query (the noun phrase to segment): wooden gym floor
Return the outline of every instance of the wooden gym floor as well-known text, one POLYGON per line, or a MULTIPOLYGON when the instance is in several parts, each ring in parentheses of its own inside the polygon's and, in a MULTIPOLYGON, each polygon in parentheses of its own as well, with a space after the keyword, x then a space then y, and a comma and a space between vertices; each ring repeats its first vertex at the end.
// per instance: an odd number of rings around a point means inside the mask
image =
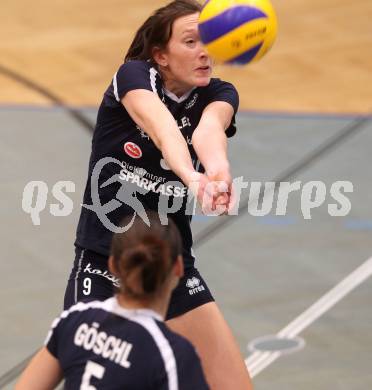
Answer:
MULTIPOLYGON (((345 0, 297 0, 293 2, 282 0, 273 0, 279 18, 279 32, 277 41, 271 52, 262 61, 244 68, 216 68, 216 75, 233 82, 240 92, 242 109, 253 110, 300 112, 353 113, 369 113, 372 108, 372 52, 371 48, 372 36, 372 2, 368 0, 349 1, 345 0)), ((109 0, 104 2, 96 0, 76 0, 72 2, 39 0, 31 4, 25 0, 3 0, 1 5, 2 21, 0 28, 0 65, 47 89, 69 105, 96 106, 99 102, 103 91, 122 59, 135 30, 152 10, 167 3, 159 0, 109 0)), ((4 104, 14 103, 48 105, 49 101, 26 87, 19 84, 0 72, 0 102, 4 104)))

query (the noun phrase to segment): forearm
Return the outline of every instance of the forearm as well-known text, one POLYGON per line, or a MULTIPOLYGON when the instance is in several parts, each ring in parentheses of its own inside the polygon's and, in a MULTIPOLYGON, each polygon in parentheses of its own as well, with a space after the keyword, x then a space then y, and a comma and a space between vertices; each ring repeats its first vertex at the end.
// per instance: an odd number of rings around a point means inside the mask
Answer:
POLYGON ((169 166, 176 175, 180 177, 187 187, 192 179, 193 172, 195 173, 190 154, 186 142, 180 132, 178 136, 178 134, 172 133, 163 139, 161 143, 160 148, 164 158, 169 166))
POLYGON ((139 118, 140 125, 143 130, 151 136, 159 150, 160 150, 169 167, 187 184, 188 184, 190 174, 194 171, 190 154, 185 140, 179 130, 176 122, 166 107, 156 106, 152 108, 139 118))
POLYGON ((217 102, 207 107, 204 112, 196 130, 195 131, 193 137, 193 145, 198 157, 205 169, 208 176, 213 177, 222 172, 229 172, 229 164, 227 154, 227 138, 225 132, 226 128, 229 126, 233 112, 225 103, 217 102))
POLYGON ((44 346, 33 358, 22 374, 14 389, 17 390, 47 390, 54 389, 61 380, 63 375, 62 370, 58 361, 44 346))
POLYGON ((205 121, 200 125, 204 127, 198 134, 193 141, 194 141, 194 147, 199 159, 204 167, 208 176, 212 177, 219 171, 224 171, 229 170, 229 164, 227 154, 227 140, 223 129, 218 130, 219 124, 217 121, 210 120, 212 121, 205 121), (208 129, 214 129, 213 136, 211 136, 211 131, 208 129))

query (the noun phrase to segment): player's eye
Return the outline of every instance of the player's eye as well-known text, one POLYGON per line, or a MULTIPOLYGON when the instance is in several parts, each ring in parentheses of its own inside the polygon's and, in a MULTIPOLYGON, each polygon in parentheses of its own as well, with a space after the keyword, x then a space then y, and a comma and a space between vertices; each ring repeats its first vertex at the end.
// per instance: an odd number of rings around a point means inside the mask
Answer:
POLYGON ((189 38, 190 39, 186 39, 185 42, 188 46, 193 46, 195 43, 196 42, 195 39, 189 38))

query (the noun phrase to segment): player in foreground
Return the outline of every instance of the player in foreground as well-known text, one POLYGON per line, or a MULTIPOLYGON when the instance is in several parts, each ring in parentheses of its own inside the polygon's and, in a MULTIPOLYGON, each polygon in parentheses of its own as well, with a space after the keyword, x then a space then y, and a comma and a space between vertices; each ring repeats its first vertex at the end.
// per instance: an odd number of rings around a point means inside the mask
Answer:
MULTIPOLYGON (((174 223, 170 220, 168 225, 161 225, 159 218, 155 213, 149 213, 151 229, 138 216, 129 231, 114 235, 109 263, 110 270, 120 281, 122 287, 117 295, 104 301, 94 301, 87 303, 79 303, 63 313, 53 323, 44 347, 34 357, 22 375, 16 387, 17 390, 42 390, 53 389, 64 377, 66 389, 96 389, 187 390, 203 390, 209 388, 204 377, 199 358, 189 341, 169 330, 164 321, 171 294, 183 274, 182 245, 178 230, 174 223)), ((130 222, 128 217, 123 224, 130 222)))

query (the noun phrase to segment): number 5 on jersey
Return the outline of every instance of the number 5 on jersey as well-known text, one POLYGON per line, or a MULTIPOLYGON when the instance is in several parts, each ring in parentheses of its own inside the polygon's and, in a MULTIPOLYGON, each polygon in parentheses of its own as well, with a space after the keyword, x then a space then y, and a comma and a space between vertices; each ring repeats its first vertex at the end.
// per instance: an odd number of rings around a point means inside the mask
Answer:
POLYGON ((97 388, 90 384, 90 381, 92 377, 99 379, 102 379, 105 372, 105 368, 102 366, 96 363, 91 361, 87 361, 80 388, 82 390, 97 390, 97 388))

